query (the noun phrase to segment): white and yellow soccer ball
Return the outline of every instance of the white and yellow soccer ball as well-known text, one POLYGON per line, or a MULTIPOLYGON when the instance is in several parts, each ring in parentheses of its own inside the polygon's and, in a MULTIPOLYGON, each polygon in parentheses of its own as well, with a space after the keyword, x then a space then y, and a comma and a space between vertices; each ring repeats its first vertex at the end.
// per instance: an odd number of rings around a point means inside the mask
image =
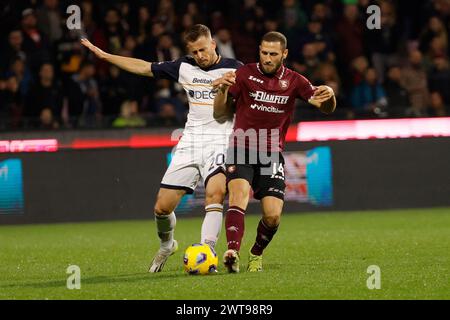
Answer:
POLYGON ((193 244, 186 249, 183 260, 184 264, 184 270, 189 274, 193 275, 198 274, 202 275, 209 274, 213 274, 217 272, 218 261, 218 257, 215 251, 209 245, 197 243, 193 244))

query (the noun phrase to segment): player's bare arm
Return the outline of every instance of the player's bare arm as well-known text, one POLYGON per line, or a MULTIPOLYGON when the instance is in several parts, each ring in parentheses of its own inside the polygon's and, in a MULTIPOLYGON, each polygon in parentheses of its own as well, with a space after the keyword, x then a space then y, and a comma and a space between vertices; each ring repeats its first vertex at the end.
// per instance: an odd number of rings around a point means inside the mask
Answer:
POLYGON ((231 86, 236 83, 236 77, 235 72, 231 71, 226 73, 220 78, 216 79, 213 83, 213 89, 216 93, 214 101, 214 113, 213 115, 215 119, 219 119, 228 116, 233 113, 233 100, 231 96, 229 96, 228 91, 231 86))
POLYGON ((118 67, 129 72, 140 75, 145 76, 153 77, 153 74, 151 70, 151 63, 144 60, 134 58, 126 57, 110 54, 104 51, 92 44, 89 40, 85 39, 81 39, 81 44, 83 45, 95 54, 98 58, 106 61, 117 66, 118 67))
POLYGON ((331 87, 323 85, 322 85, 317 88, 317 89, 314 94, 309 100, 308 102, 313 105, 317 107, 320 111, 326 114, 331 114, 329 113, 335 112, 334 111, 336 107, 336 99, 334 93, 334 92, 331 87))

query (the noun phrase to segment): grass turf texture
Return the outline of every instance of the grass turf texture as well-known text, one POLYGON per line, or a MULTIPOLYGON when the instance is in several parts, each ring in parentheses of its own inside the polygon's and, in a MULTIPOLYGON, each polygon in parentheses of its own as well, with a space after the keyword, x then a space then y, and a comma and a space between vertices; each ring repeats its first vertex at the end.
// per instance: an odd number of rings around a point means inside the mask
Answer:
MULTIPOLYGON (((248 252, 254 240, 259 215, 247 215, 246 220, 246 231, 241 253, 241 274, 226 274, 223 266, 219 263, 219 274, 208 276, 189 276, 182 272, 182 258, 184 249, 190 244, 199 241, 201 218, 178 219, 176 238, 180 244, 180 249, 167 263, 163 272, 149 275, 147 269, 152 256, 159 246, 153 221, 130 221, 48 225, 0 226, 0 299, 367 299, 450 299, 450 208, 330 213, 292 214, 284 215, 278 232, 266 251, 264 258, 264 272, 254 274, 245 272, 248 252), (67 267, 74 264, 81 268, 81 290, 66 289, 67 267), (365 284, 369 276, 367 269, 371 264, 381 267, 381 290, 369 290, 365 284)), ((219 262, 225 249, 225 233, 223 229, 218 246, 219 262)))

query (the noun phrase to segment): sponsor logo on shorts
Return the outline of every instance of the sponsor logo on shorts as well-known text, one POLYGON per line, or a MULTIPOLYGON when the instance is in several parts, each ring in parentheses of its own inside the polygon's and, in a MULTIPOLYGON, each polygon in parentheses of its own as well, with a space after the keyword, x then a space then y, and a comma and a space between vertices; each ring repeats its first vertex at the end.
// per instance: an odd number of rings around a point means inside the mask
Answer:
POLYGON ((231 173, 235 172, 236 168, 236 166, 232 165, 233 166, 229 166, 227 170, 228 170, 229 173, 231 173))
POLYGON ((282 190, 276 188, 272 188, 272 187, 268 189, 269 192, 273 192, 283 194, 281 195, 285 195, 285 192, 282 190))

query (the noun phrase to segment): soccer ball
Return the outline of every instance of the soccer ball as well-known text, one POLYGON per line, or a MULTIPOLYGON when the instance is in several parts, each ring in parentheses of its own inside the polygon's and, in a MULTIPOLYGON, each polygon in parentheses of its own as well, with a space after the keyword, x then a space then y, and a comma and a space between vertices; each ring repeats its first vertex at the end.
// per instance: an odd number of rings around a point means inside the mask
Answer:
POLYGON ((201 275, 217 273, 218 257, 215 251, 209 245, 197 243, 193 244, 186 249, 183 260, 184 264, 184 269, 187 273, 192 275, 197 274, 201 274, 201 275))

